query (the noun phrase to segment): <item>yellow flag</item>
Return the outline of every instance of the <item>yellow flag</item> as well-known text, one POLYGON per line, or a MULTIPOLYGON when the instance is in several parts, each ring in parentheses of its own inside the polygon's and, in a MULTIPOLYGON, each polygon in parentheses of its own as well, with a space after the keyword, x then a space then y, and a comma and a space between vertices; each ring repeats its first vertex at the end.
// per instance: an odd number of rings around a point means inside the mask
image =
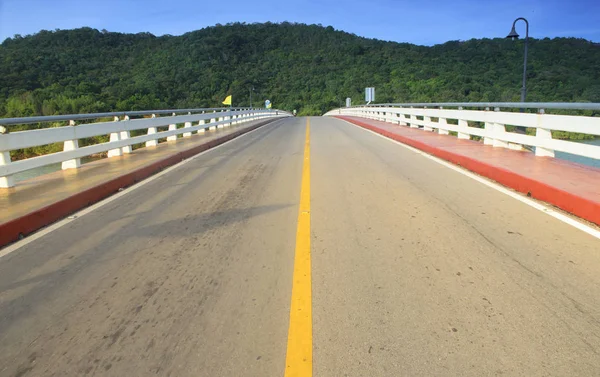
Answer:
POLYGON ((232 95, 230 95, 225 98, 225 99, 222 103, 225 105, 231 105, 232 103, 232 95))

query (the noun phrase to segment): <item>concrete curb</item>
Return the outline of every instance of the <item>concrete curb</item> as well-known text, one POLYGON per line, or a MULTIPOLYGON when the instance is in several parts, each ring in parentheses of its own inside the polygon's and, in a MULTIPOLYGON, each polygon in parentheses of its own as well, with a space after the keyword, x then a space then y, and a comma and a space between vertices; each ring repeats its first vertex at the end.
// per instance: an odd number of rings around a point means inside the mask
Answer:
POLYGON ((387 131, 353 118, 342 116, 334 116, 392 139, 408 145, 463 167, 480 175, 491 179, 503 185, 537 199, 551 204, 563 210, 596 224, 600 226, 600 202, 573 194, 550 185, 492 164, 479 161, 470 157, 444 150, 410 138, 387 131))
POLYGON ((268 119, 255 125, 218 138, 201 145, 179 152, 143 167, 81 192, 15 219, 0 224, 0 247, 5 246, 46 226, 66 217, 71 214, 110 196, 115 193, 121 188, 132 185, 164 169, 190 157, 224 143, 272 122, 277 119, 268 119))

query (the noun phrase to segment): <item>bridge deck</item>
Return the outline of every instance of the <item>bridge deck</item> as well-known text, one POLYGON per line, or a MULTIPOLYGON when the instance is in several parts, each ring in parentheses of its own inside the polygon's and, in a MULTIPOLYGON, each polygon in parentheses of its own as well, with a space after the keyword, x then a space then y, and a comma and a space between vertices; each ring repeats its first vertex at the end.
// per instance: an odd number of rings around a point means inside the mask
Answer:
MULTIPOLYGON (((154 171, 160 170, 193 154, 198 153, 198 149, 243 130, 247 130, 268 121, 261 120, 208 131, 201 134, 194 134, 189 138, 179 138, 176 142, 161 143, 156 147, 137 149, 133 153, 107 159, 103 159, 84 164, 79 169, 61 170, 23 181, 13 188, 0 190, 0 229, 8 229, 0 237, 0 247, 6 243, 5 239, 12 230, 1 226, 24 216, 23 221, 36 228, 43 226, 104 197, 124 186, 130 185, 135 181, 143 179, 154 171), (72 200, 76 196, 80 196, 77 200, 72 200), (105 184, 112 181, 112 185, 105 184)), ((21 226, 15 223, 15 229, 21 226)))
POLYGON ((549 157, 536 157, 532 152, 521 152, 484 145, 480 142, 458 139, 452 136, 439 134, 364 118, 341 116, 337 118, 346 120, 465 167, 472 171, 492 179, 518 191, 547 202, 587 220, 600 225, 600 169, 549 157))
MULTIPOLYGON (((311 118, 310 149, 310 207, 311 227, 313 371, 315 376, 593 376, 600 370, 600 240, 526 204, 428 158, 336 118, 311 118)), ((285 368, 305 140, 306 118, 290 118, 267 125, 214 149, 27 244, 0 259, 0 376, 283 376, 285 368)))

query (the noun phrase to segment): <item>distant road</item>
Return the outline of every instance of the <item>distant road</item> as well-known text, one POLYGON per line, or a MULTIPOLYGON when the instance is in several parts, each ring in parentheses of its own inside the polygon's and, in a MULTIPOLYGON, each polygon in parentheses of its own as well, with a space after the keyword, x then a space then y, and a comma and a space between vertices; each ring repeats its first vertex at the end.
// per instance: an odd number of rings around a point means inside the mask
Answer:
MULTIPOLYGON (((600 241, 504 194, 388 140, 335 118, 310 118, 310 232, 312 275, 313 373, 322 376, 596 376, 600 369, 600 241)), ((0 259, 0 376, 284 376, 285 370, 306 127, 306 118, 289 118, 272 123, 209 151, 174 170, 0 259)))

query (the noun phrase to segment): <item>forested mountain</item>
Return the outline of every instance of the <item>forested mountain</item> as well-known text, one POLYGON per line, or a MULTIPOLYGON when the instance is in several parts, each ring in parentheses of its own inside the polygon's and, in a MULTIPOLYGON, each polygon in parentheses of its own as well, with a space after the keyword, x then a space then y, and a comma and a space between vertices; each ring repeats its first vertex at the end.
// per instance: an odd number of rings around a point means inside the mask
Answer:
MULTIPOLYGON (((275 107, 289 110, 296 109, 302 114, 319 114, 341 104, 346 97, 352 97, 354 104, 363 103, 365 86, 375 86, 378 102, 519 101, 523 53, 523 40, 490 39, 448 42, 430 47, 368 39, 316 25, 266 23, 219 25, 177 36, 156 37, 149 33, 123 34, 84 28, 72 30, 42 31, 34 35, 7 39, 0 46, 0 117, 188 107, 216 107, 227 94, 233 94, 234 106, 249 105, 249 88, 254 87, 254 105, 270 98, 275 107)), ((559 38, 529 41, 528 101, 583 101, 600 102, 600 46, 582 39, 559 38)))

